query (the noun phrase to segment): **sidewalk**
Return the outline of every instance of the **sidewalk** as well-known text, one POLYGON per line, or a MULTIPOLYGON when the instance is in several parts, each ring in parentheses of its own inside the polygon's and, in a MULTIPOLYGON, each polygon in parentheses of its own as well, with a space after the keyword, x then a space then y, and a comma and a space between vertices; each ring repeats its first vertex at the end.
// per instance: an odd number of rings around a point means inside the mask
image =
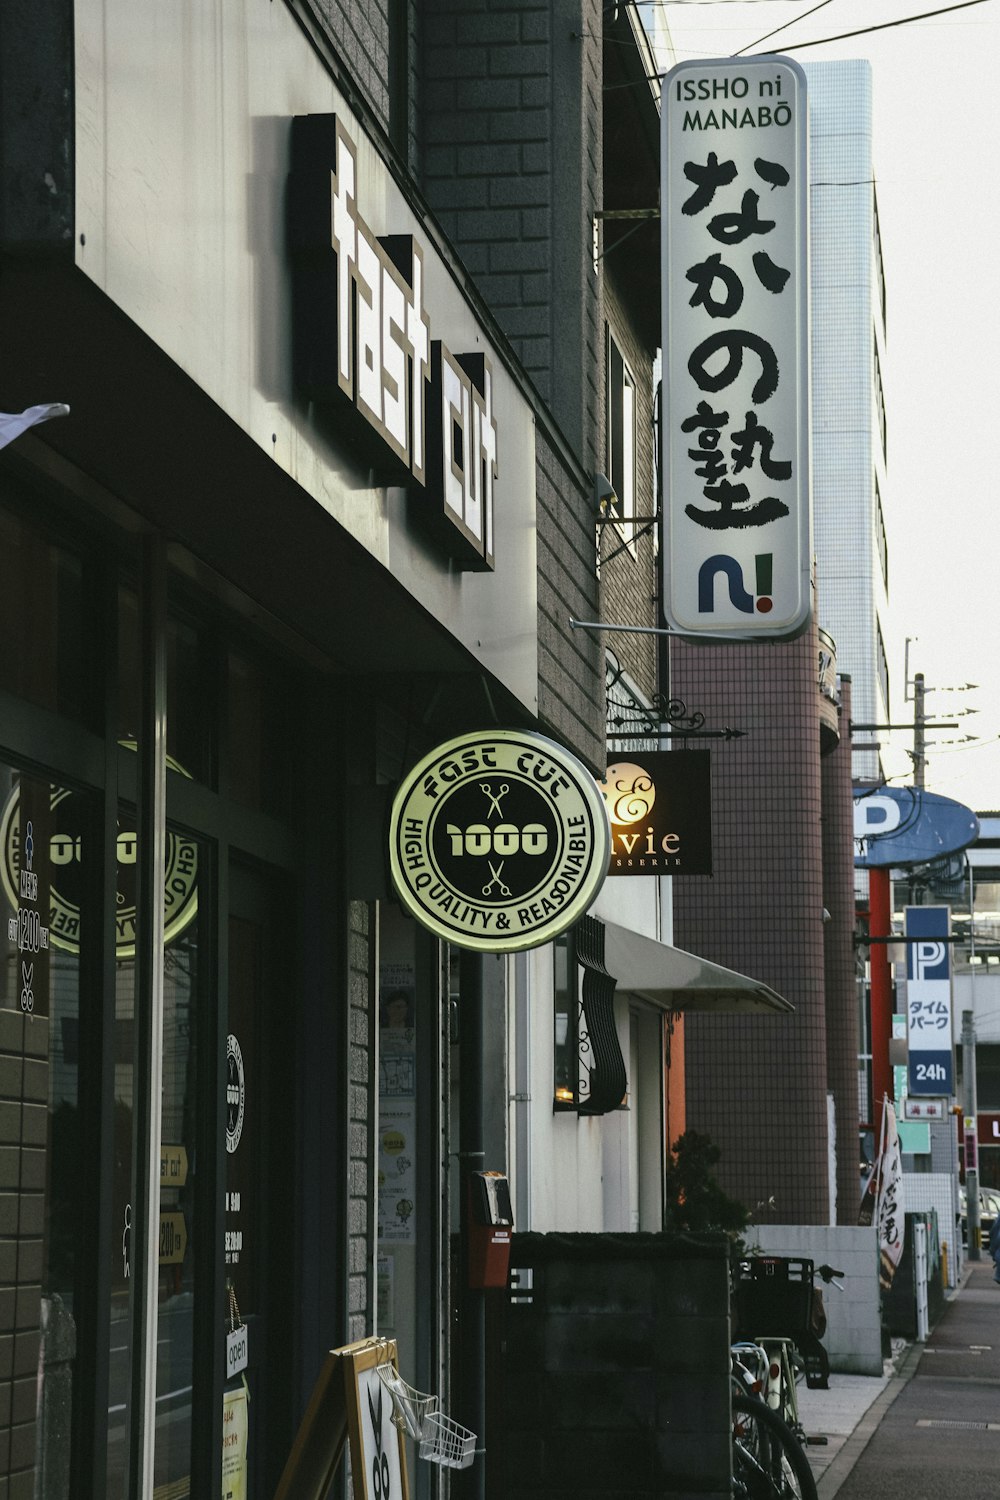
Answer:
MULTIPOLYGON (((809 1390, 802 1384, 798 1391, 799 1416, 810 1440, 806 1451, 817 1482, 819 1500, 833 1500, 871 1440, 884 1416, 916 1373, 922 1357, 929 1350, 926 1344, 898 1339, 893 1341, 892 1356, 886 1360, 882 1377, 852 1375, 831 1372, 827 1390, 809 1390)), ((972 1263, 967 1261, 959 1287, 947 1295, 946 1308, 955 1301, 969 1281, 972 1263)))
POLYGON ((885 1362, 882 1377, 831 1372, 827 1390, 811 1390, 800 1384, 798 1395, 800 1419, 810 1439, 825 1438, 826 1443, 810 1441, 806 1451, 817 1482, 819 1500, 832 1500, 872 1436, 885 1412, 899 1394, 915 1370, 923 1347, 899 1340, 894 1343, 892 1358, 885 1362))

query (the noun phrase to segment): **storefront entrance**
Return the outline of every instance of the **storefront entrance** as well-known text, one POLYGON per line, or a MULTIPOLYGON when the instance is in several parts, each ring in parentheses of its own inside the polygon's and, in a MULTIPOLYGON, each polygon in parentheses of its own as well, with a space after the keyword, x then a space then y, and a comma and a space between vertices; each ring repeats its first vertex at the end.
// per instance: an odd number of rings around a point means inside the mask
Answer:
POLYGON ((0 497, 0 1092, 0 1470, 46 1500, 155 1496, 165 1500, 227 1492, 257 1500, 272 1494, 296 1416, 297 1294, 295 1171, 300 1109, 293 1083, 302 1034, 303 923, 300 894, 319 834, 297 839, 290 784, 307 796, 310 776, 286 734, 292 706, 309 698, 301 675, 170 573, 160 548, 161 609, 150 608, 150 551, 75 530, 4 477, 0 497), (141 751, 151 725, 166 727, 166 784, 151 822, 141 751), (162 857, 162 930, 151 949, 149 873, 162 857))

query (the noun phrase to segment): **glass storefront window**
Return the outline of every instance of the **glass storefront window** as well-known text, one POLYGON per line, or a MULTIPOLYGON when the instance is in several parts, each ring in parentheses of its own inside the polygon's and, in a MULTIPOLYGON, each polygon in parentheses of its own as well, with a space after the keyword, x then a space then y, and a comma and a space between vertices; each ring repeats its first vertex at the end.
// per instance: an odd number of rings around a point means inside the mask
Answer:
MULTIPOLYGON (((199 966, 198 871, 205 865, 195 840, 168 829, 166 859, 169 873, 165 921, 161 1103, 160 1196, 154 1478, 159 1493, 188 1494, 192 1470, 191 1427, 194 1378, 194 1201, 197 1094, 197 1013, 203 978, 199 966)), ((125 1494, 133 1353, 128 1340, 132 1248, 135 1240, 131 1167, 136 1084, 134 1060, 135 996, 135 927, 131 914, 132 868, 137 852, 134 812, 123 808, 120 814, 114 1081, 115 1155, 111 1285, 107 1495, 125 1494)))
MULTIPOLYGON (((215 725, 213 714, 205 712, 207 671, 203 633, 187 620, 171 616, 167 628, 167 752, 177 769, 208 785, 214 784, 213 764, 215 725)), ((139 601, 134 589, 124 584, 118 591, 118 738, 125 743, 136 743, 141 716, 141 639, 139 601)))
POLYGON ((36 705, 83 722, 88 701, 83 603, 83 569, 81 559, 65 547, 55 545, 26 520, 0 508, 0 669, 0 689, 36 705))
POLYGON ((0 1381, 0 1436, 8 1446, 10 1478, 35 1472, 34 1493, 61 1500, 68 1495, 72 1468, 71 1434, 76 1366, 77 1254, 84 1207, 79 1200, 82 1176, 79 1089, 80 972, 78 927, 54 925, 53 916, 72 901, 75 874, 82 874, 83 853, 78 835, 79 799, 11 766, 0 763, 0 1200, 0 1306, 16 1352, 0 1381))
POLYGON ((573 1109, 577 1108, 579 1089, 579 1044, 578 1023, 579 1005, 575 982, 576 965, 572 933, 566 932, 557 937, 552 945, 554 969, 553 984, 554 1020, 554 1109, 573 1109))
POLYGON ((226 741, 229 749, 227 772, 229 795, 245 807, 277 815, 287 812, 289 789, 287 746, 283 737, 291 732, 289 720, 281 705, 281 688, 277 673, 256 656, 240 650, 230 649, 227 659, 227 691, 228 721, 226 741))

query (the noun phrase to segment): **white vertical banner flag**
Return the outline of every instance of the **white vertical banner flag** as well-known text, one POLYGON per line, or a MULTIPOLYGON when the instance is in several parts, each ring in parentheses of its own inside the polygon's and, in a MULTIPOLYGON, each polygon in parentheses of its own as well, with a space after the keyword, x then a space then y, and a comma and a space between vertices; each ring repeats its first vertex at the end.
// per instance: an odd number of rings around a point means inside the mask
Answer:
POLYGON ((33 426, 56 417, 68 415, 70 410, 69 406, 63 403, 48 403, 30 407, 17 414, 0 412, 0 449, 4 448, 33 426))
POLYGON ((903 1252, 905 1222, 902 1195, 902 1166, 900 1145, 895 1112, 892 1104, 886 1098, 883 1107, 883 1145, 878 1168, 879 1174, 876 1219, 879 1235, 880 1263, 880 1284, 886 1291, 890 1287, 903 1252))

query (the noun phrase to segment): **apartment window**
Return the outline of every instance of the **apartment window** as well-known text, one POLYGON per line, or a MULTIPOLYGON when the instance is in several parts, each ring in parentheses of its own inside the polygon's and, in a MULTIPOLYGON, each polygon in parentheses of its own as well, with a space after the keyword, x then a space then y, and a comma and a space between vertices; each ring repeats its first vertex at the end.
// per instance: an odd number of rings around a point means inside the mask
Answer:
MULTIPOLYGON (((610 329, 607 340, 607 382, 606 401, 607 423, 607 475, 617 496, 616 513, 621 521, 628 521, 635 515, 636 421, 635 380, 610 329)), ((628 527, 628 538, 632 539, 632 528, 628 527)))
POLYGON ((882 502, 879 484, 876 475, 875 482, 875 513, 876 541, 884 584, 888 594, 888 558, 887 543, 882 502))
POLYGON ((887 430, 883 383, 877 344, 873 336, 873 358, 876 410, 882 447, 883 458, 887 457, 887 430))
POLYGON ((876 277, 883 328, 886 320, 886 294, 880 225, 877 200, 873 184, 873 204, 874 248, 876 277))
POLYGON ((390 141, 403 162, 409 163, 411 157, 410 146, 411 107, 410 18, 408 0, 388 0, 388 60, 387 64, 388 130, 390 141))
POLYGON ((876 623, 877 638, 876 642, 877 648, 877 668, 878 678, 882 692, 884 704, 888 707, 889 701, 889 676, 887 659, 881 627, 876 623))

